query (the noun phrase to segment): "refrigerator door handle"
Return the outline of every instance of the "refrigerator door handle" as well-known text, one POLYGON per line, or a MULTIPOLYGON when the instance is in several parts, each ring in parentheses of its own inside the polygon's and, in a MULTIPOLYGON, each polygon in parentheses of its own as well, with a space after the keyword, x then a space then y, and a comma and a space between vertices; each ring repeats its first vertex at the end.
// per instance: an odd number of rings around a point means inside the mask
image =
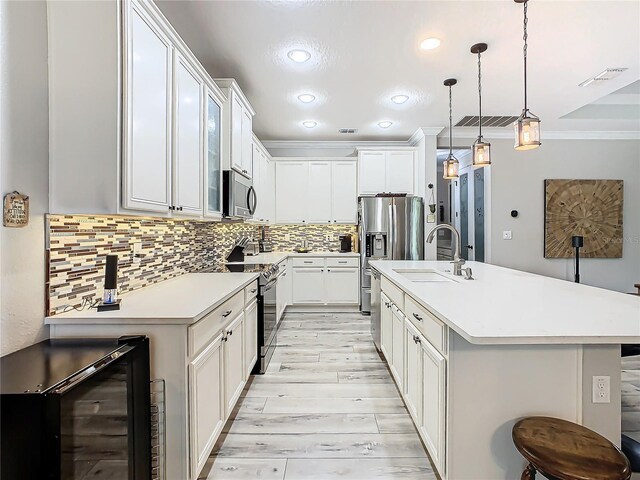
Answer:
POLYGON ((394 259, 395 234, 394 223, 393 218, 394 220, 393 211, 393 204, 391 203, 388 207, 388 213, 389 217, 388 220, 390 227, 388 230, 388 246, 387 259, 394 259))

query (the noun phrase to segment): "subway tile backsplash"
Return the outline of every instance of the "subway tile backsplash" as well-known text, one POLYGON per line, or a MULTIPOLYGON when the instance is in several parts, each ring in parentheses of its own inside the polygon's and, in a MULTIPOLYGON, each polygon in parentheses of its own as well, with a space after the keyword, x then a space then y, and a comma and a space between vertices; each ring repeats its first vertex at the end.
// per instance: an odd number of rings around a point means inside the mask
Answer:
MULTIPOLYGON (((79 306, 85 297, 93 301, 101 297, 103 284, 105 255, 110 254, 119 254, 119 292, 123 293, 190 272, 194 272, 221 262, 241 235, 259 239, 261 227, 245 223, 212 222, 146 217, 67 215, 49 215, 48 220, 48 301, 47 314, 53 315, 75 306, 79 306), (139 252, 134 258, 134 247, 138 243, 139 252)), ((356 234, 356 225, 276 225, 266 228, 266 236, 272 243, 275 251, 291 251, 305 239, 313 250, 339 250, 338 236, 343 233, 356 234)))

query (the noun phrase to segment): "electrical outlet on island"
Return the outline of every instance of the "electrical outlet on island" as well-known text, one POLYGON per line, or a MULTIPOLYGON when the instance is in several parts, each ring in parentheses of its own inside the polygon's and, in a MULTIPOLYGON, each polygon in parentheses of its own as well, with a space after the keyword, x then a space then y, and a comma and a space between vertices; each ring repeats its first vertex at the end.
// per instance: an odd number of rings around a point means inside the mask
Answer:
POLYGON ((593 397, 592 399, 593 403, 610 403, 610 376, 593 376, 593 388, 593 397))

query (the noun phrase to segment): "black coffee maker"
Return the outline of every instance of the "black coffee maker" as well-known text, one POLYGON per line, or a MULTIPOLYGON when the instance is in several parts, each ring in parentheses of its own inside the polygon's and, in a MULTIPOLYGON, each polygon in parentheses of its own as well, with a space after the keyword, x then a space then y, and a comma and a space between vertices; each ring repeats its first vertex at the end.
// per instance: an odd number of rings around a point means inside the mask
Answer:
POLYGON ((342 253, 351 252, 352 250, 352 236, 349 234, 339 235, 340 245, 340 252, 342 253))

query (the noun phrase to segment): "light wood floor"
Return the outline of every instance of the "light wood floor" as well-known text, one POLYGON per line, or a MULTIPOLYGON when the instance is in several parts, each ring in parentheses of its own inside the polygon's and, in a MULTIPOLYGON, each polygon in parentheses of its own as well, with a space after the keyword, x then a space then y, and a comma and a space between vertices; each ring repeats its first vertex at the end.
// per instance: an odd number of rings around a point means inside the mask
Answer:
POLYGON ((369 318, 355 314, 287 314, 278 332, 278 345, 267 374, 255 377, 245 390, 234 415, 227 424, 204 470, 202 480, 253 479, 293 480, 370 479, 436 479, 426 453, 387 369, 377 353, 370 336, 369 318))

